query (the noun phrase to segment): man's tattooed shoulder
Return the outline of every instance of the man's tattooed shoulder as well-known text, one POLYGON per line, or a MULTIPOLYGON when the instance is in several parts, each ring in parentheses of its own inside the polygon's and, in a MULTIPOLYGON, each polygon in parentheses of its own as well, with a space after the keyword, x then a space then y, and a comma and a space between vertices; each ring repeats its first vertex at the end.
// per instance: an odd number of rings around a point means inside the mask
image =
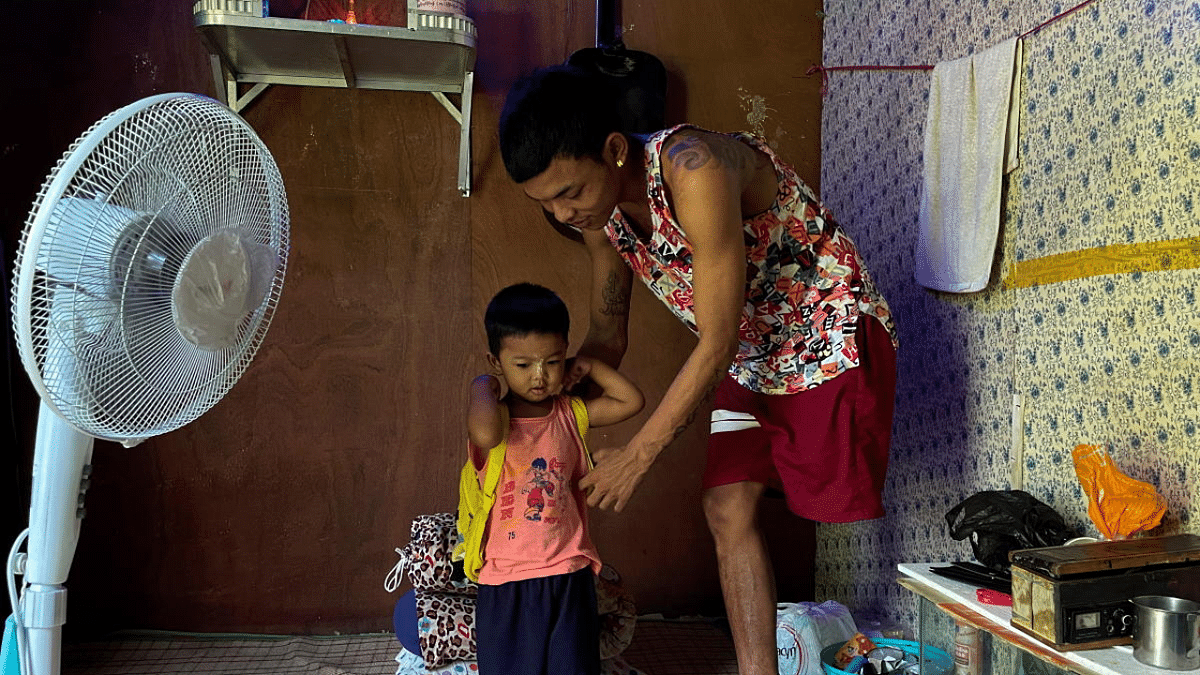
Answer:
POLYGON ((697 170, 712 162, 736 170, 744 169, 748 160, 747 147, 736 140, 727 136, 708 133, 704 134, 691 130, 683 130, 671 136, 663 147, 667 158, 676 169, 697 170))

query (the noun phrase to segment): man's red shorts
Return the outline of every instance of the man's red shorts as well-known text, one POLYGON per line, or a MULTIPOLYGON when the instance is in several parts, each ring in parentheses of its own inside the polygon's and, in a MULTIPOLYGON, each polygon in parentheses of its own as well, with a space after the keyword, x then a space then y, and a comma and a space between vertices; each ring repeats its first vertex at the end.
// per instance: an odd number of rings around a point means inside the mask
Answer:
POLYGON ((811 389, 788 395, 769 395, 752 392, 727 376, 716 391, 704 484, 706 488, 750 480, 783 490, 790 510, 802 517, 821 522, 848 522, 884 516, 882 494, 887 467, 895 396, 896 355, 889 336, 878 320, 864 316, 860 321, 858 343, 861 364, 811 389))

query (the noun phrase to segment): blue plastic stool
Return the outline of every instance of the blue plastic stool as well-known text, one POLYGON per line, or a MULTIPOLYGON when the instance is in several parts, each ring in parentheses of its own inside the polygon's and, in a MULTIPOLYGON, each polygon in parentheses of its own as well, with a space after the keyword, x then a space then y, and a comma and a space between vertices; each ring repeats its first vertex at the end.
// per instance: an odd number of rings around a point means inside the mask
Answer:
MULTIPOLYGON (((395 632, 398 640, 405 649, 414 655, 421 656, 419 641, 415 595, 415 590, 411 590, 401 596, 395 606, 393 619, 395 632)), ((9 675, 6 671, 3 675, 9 675)))

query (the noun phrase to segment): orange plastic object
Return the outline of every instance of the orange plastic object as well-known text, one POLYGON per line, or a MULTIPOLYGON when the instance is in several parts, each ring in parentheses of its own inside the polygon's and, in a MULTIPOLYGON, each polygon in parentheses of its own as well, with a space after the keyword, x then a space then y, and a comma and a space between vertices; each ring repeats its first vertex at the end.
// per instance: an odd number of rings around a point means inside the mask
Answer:
POLYGON ((1104 446, 1080 444, 1073 450, 1073 457, 1076 473, 1089 500, 1088 512, 1091 519, 1105 538, 1111 540, 1128 538, 1136 533, 1156 527, 1161 521, 1166 511, 1166 502, 1153 485, 1131 478, 1120 471, 1104 446))
POLYGON ((861 633, 856 633, 853 637, 844 644, 835 655, 835 661, 839 667, 843 667, 849 664, 857 655, 864 655, 877 647, 871 639, 861 633))

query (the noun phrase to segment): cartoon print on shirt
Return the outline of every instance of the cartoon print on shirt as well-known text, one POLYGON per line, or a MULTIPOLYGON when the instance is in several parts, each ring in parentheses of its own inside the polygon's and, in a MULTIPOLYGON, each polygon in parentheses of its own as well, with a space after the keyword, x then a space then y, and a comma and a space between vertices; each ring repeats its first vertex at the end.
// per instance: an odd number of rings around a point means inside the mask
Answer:
MULTIPOLYGON (((538 522, 543 520, 543 512, 547 506, 554 506, 555 502, 553 498, 563 480, 561 462, 556 458, 552 458, 549 466, 544 458, 539 457, 533 460, 530 467, 523 475, 527 478, 525 486, 521 490, 521 494, 527 494, 527 508, 524 515, 526 520, 538 522)), ((552 523, 555 519, 546 518, 547 523, 552 523)))

